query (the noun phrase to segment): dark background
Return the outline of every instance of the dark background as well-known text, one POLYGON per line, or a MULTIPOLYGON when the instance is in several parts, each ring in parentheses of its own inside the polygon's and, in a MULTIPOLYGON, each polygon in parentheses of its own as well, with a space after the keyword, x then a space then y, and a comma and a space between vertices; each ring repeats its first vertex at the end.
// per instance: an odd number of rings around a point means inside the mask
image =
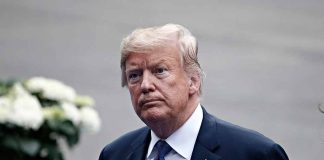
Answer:
POLYGON ((106 0, 0 0, 0 79, 18 78, 22 79, 37 76, 43 76, 60 80, 73 87, 80 93, 90 95, 96 99, 96 107, 102 119, 102 129, 97 135, 85 134, 76 148, 72 150, 66 149, 67 160, 89 160, 96 159, 104 145, 126 132, 144 125, 133 112, 127 88, 120 88, 119 47, 122 38, 136 28, 171 23, 179 23, 189 28, 199 41, 199 55, 201 64, 206 74, 203 91, 202 103, 208 111, 220 118, 260 132, 271 138, 283 146, 292 160, 318 160, 324 158, 324 115, 318 111, 317 105, 324 102, 324 2, 319 0, 249 0, 241 1, 219 0, 116 0, 112 1, 106 0))

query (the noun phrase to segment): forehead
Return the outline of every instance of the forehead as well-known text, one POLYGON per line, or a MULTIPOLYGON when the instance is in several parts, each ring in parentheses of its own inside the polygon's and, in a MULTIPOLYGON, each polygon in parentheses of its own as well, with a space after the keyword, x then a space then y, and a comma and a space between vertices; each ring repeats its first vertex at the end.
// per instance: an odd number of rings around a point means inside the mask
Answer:
POLYGON ((141 52, 130 52, 126 60, 126 68, 131 67, 129 66, 148 65, 152 64, 153 65, 157 63, 179 63, 181 62, 180 59, 181 56, 180 51, 176 45, 167 45, 163 47, 156 47, 152 49, 141 52))

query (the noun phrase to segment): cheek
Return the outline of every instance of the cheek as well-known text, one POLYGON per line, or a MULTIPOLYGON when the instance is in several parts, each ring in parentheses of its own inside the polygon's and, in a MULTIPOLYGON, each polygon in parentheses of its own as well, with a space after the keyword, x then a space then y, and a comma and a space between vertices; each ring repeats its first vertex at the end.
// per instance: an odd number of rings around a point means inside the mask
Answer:
POLYGON ((135 106, 137 100, 139 96, 139 94, 137 92, 135 87, 131 87, 133 88, 129 88, 129 92, 130 94, 131 100, 134 106, 135 106))
POLYGON ((132 93, 130 90, 130 95, 133 108, 135 112, 139 115, 140 111, 140 108, 138 104, 139 95, 138 97, 136 93, 132 93))
POLYGON ((175 82, 177 81, 172 81, 172 82, 165 84, 161 85, 164 87, 161 87, 161 92, 164 92, 162 93, 169 101, 169 103, 171 103, 174 105, 178 105, 185 102, 187 99, 189 95, 189 87, 185 81, 181 81, 175 82))

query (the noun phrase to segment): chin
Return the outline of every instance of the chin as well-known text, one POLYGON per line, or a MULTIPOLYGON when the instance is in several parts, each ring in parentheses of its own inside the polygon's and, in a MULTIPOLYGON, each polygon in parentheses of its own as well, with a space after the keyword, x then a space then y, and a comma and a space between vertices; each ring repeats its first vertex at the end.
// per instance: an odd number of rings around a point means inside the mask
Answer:
POLYGON ((151 108, 141 112, 140 117, 145 123, 154 123, 164 121, 162 120, 166 119, 166 114, 158 108, 151 108))

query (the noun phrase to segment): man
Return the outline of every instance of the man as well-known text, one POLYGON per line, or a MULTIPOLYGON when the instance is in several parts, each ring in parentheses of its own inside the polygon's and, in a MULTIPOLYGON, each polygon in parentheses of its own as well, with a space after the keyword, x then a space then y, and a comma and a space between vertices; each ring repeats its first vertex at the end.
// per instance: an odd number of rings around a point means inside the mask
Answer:
POLYGON ((121 56, 122 86, 127 86, 130 92, 132 104, 136 113, 139 117, 147 126, 129 133, 121 137, 105 147, 100 154, 99 160, 191 160, 261 160, 288 160, 286 153, 278 144, 258 133, 254 131, 242 128, 216 118, 208 113, 200 104, 201 87, 203 75, 202 71, 198 62, 197 53, 197 44, 196 40, 187 29, 182 26, 174 24, 168 24, 163 26, 141 29, 136 30, 123 40, 121 47, 121 56))

